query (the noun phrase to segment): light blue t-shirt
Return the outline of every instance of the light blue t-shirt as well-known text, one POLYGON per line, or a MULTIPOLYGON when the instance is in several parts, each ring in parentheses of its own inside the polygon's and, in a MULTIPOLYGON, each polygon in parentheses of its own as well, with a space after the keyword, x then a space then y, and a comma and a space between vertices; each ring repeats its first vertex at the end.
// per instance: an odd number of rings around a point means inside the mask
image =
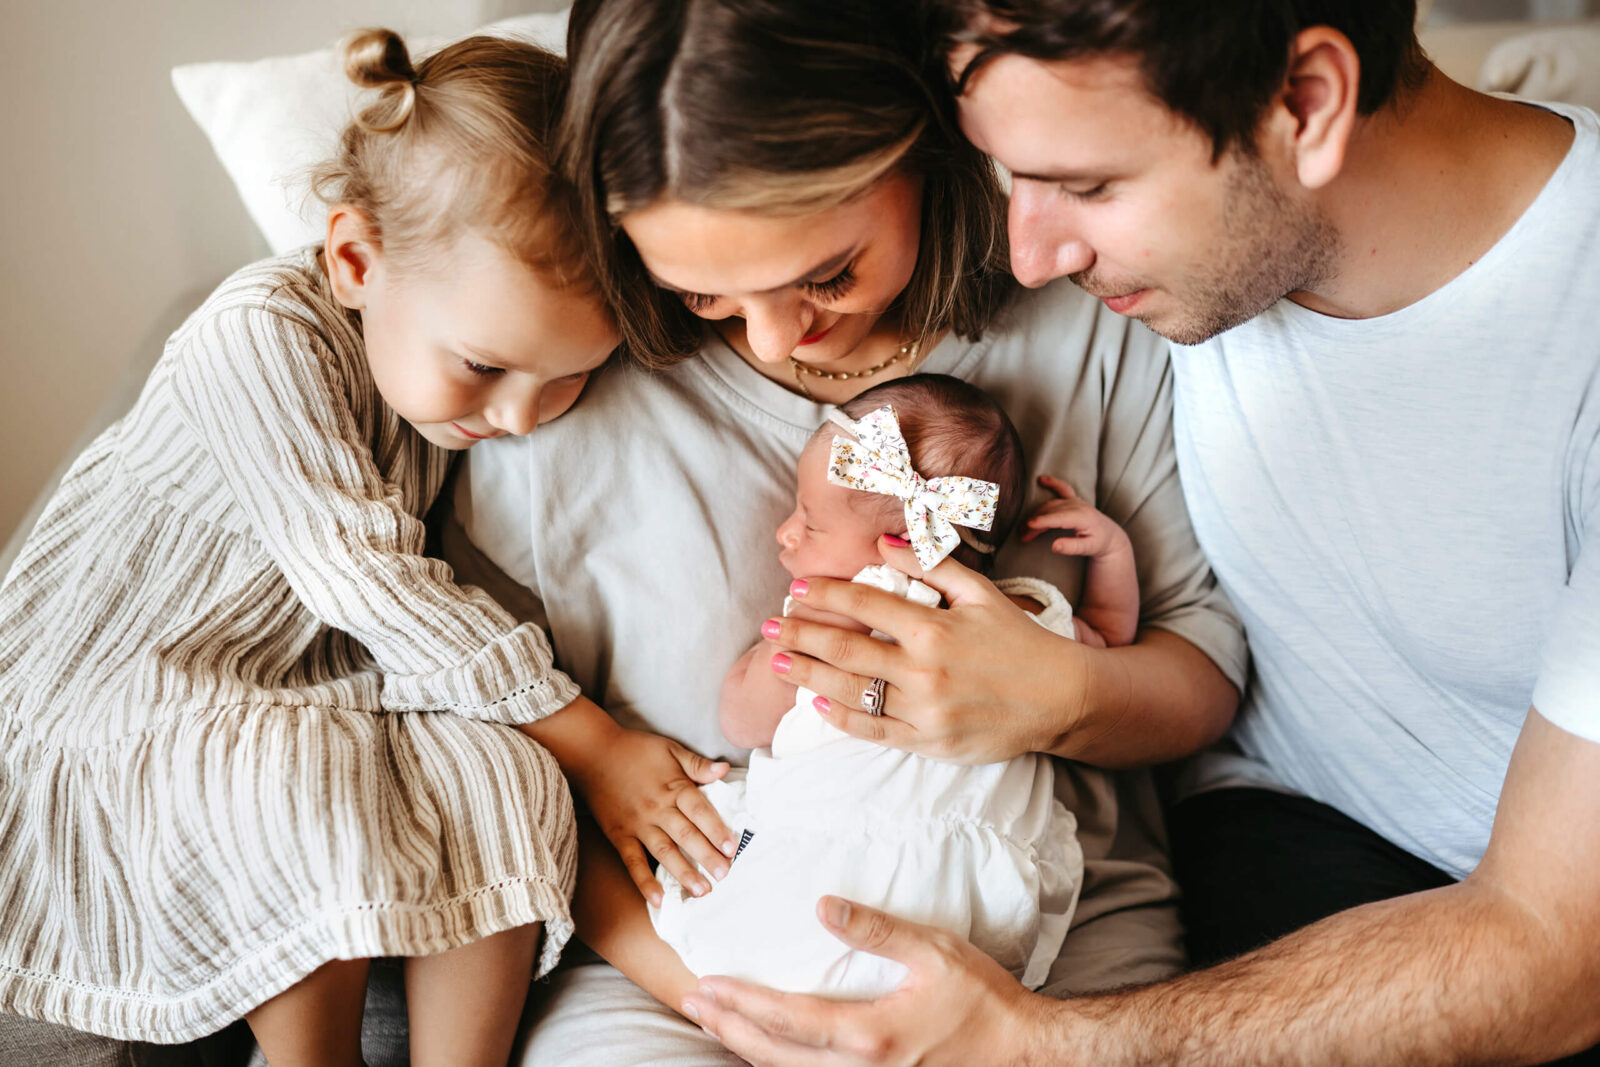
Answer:
POLYGON ((1446 286, 1396 313, 1365 320, 1336 320, 1283 300, 1259 317, 1204 344, 1175 348, 1177 449, 1185 492, 1197 535, 1246 626, 1254 667, 1231 738, 1248 763, 1219 752, 1199 756, 1198 787, 1255 779, 1328 803, 1458 878, 1472 870, 1484 853, 1507 765, 1529 707, 1571 733, 1600 742, 1600 123, 1587 109, 1548 105, 1575 125, 1575 144, 1534 203, 1490 251, 1446 286))

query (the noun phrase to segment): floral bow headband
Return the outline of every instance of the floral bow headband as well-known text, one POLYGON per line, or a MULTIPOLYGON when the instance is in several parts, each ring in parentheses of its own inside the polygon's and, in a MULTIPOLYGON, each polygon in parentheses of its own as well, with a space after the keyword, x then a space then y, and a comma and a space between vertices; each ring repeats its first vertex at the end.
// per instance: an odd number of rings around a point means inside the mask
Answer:
POLYGON ((829 418, 857 438, 833 437, 827 480, 835 485, 892 496, 903 501, 909 541, 923 571, 932 569, 964 540, 982 552, 994 552, 993 548, 958 530, 957 526, 988 531, 994 520, 999 487, 994 483, 960 476, 924 480, 915 470, 893 406, 887 404, 855 421, 836 411, 829 418))

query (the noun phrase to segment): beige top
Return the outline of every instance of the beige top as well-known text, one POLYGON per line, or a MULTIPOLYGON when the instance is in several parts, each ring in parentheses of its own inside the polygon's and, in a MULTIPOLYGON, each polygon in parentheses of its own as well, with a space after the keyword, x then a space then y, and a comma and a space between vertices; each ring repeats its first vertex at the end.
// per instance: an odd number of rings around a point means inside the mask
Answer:
POLYGON ((523 922, 548 921, 545 966, 552 965, 571 927, 566 907, 575 871, 570 798, 553 760, 506 723, 528 722, 565 706, 576 694, 537 627, 519 625, 481 591, 457 587, 444 563, 424 558, 422 516, 439 490, 450 462, 383 403, 368 371, 358 318, 336 303, 314 247, 237 272, 174 334, 133 411, 94 442, 73 466, 0 590, 0 1009, 120 1037, 177 1042, 218 1029, 330 959, 437 952, 523 922))

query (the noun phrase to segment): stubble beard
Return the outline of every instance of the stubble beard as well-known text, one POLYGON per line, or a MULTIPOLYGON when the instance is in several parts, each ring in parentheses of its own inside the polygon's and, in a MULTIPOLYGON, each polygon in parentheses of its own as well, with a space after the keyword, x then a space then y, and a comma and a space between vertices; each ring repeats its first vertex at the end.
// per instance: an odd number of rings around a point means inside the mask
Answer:
MULTIPOLYGON (((1235 169, 1229 180, 1220 225, 1222 239, 1203 274, 1197 273, 1182 289, 1167 288, 1179 310, 1154 322, 1133 314, 1153 330, 1178 345, 1197 345, 1252 319, 1291 292, 1316 288, 1332 277, 1341 241, 1334 226, 1314 205, 1294 202, 1276 185, 1265 163, 1257 155, 1234 149, 1235 169)), ((1087 272, 1072 279, 1093 292, 1096 284, 1087 272)))

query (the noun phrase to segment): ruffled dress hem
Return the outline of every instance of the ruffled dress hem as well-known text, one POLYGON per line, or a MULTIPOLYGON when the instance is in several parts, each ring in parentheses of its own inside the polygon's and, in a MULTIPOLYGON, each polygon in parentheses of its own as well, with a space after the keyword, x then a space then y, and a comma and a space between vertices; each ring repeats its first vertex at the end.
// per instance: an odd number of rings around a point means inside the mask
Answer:
POLYGON ((0 964, 0 1004, 9 1012, 116 1039, 172 1044, 194 1040, 222 1029, 332 960, 431 955, 457 948, 505 930, 537 922, 544 924, 541 948, 532 979, 544 976, 555 966, 574 928, 566 893, 551 879, 527 876, 484 886, 442 905, 412 905, 385 901, 335 905, 247 952, 241 960, 199 988, 177 996, 143 995, 123 989, 108 988, 0 964))

